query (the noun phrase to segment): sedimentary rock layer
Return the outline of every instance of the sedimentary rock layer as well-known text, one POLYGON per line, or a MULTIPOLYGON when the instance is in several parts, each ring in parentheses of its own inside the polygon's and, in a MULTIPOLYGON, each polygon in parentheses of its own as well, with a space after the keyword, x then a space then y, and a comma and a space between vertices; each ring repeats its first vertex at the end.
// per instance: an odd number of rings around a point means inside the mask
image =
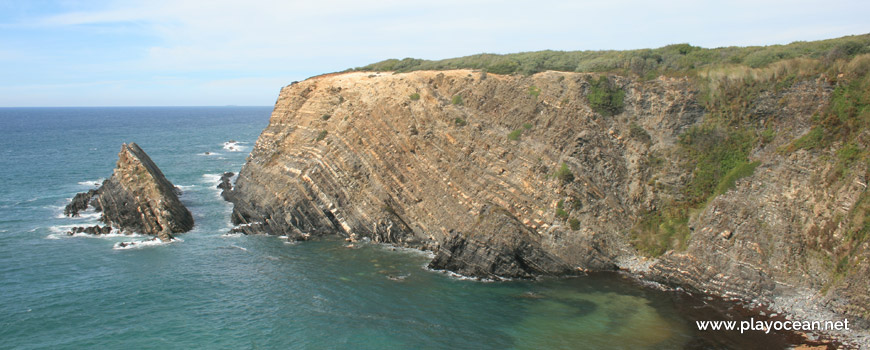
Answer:
POLYGON ((78 194, 65 210, 66 215, 74 216, 86 207, 88 203, 101 213, 100 221, 110 226, 126 232, 134 232, 156 236, 165 242, 171 240, 173 233, 186 232, 193 228, 194 222, 191 214, 178 198, 177 189, 167 179, 146 153, 135 143, 122 145, 117 164, 111 177, 104 181, 97 190, 78 194))
POLYGON ((698 91, 687 79, 665 78, 643 81, 610 75, 609 82, 624 91, 624 107, 609 117, 595 111, 588 101, 593 74, 546 72, 523 78, 458 70, 441 72, 423 71, 403 74, 358 72, 315 77, 283 88, 271 117, 227 198, 234 203, 233 220, 242 231, 296 236, 334 234, 432 250, 437 254, 432 266, 474 275, 520 277, 583 270, 625 269, 652 279, 714 293, 784 305, 807 311, 812 307, 795 301, 816 298, 813 304, 860 320, 869 314, 867 248, 856 248, 856 265, 847 276, 836 276, 826 258, 826 249, 836 249, 844 228, 835 223, 855 206, 866 186, 865 172, 855 171, 842 181, 821 181, 834 169, 824 157, 801 150, 785 153, 777 150, 809 131, 811 116, 824 108, 833 89, 824 78, 796 81, 792 86, 754 96, 752 112, 777 131, 774 137, 754 146, 749 158, 760 163, 753 174, 735 182, 734 188, 714 198, 689 220, 691 235, 677 247, 656 258, 645 258, 634 249, 631 232, 646 213, 655 212, 662 204, 680 200, 692 174, 682 167, 684 155, 677 151, 678 136, 693 126, 702 124, 708 113, 698 102, 698 91))

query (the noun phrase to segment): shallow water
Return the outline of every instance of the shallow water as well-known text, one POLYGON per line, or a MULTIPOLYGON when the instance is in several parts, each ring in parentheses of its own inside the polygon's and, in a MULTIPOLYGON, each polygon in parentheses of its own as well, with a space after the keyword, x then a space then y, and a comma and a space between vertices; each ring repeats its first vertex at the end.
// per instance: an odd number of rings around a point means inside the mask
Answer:
MULTIPOLYGON (((741 346, 706 338, 691 328, 697 314, 686 313, 687 305, 704 305, 700 300, 645 287, 619 274, 597 274, 578 278, 484 283, 456 278, 423 268, 430 258, 425 253, 372 244, 358 244, 351 248, 339 239, 292 243, 277 237, 228 235, 230 206, 221 200, 216 186, 223 171, 238 172, 260 131, 266 126, 271 109, 266 107, 212 107, 202 108, 0 108, 0 167, 4 184, 0 190, 0 348, 30 349, 229 348, 355 349, 412 348, 490 348, 665 349, 706 346, 741 346), (163 170, 164 174, 184 191, 181 198, 195 216, 196 228, 169 244, 143 244, 131 249, 113 249, 118 241, 145 241, 148 237, 113 234, 97 237, 64 235, 70 227, 96 223, 97 215, 91 212, 80 218, 63 218, 62 208, 76 192, 85 191, 111 175, 121 142, 137 142, 163 170)), ((711 308, 700 315, 715 314, 711 308)))

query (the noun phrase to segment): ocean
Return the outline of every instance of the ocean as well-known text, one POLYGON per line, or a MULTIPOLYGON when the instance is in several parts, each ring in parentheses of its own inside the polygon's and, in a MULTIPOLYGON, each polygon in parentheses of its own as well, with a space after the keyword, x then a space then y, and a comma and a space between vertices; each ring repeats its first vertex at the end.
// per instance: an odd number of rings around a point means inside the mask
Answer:
POLYGON ((0 349, 642 349, 783 347, 785 340, 775 337, 740 337, 724 332, 701 333, 694 328, 694 320, 728 318, 735 305, 680 292, 666 291, 615 273, 533 281, 480 282, 425 269, 428 253, 374 244, 355 244, 352 248, 339 238, 293 243, 276 237, 229 234, 231 205, 222 200, 216 187, 223 171, 238 172, 262 129, 267 125, 272 107, 123 107, 114 108, 0 108, 0 349), (77 192, 89 190, 111 175, 122 142, 137 142, 183 193, 180 197, 197 222, 193 231, 177 235, 177 242, 116 249, 116 242, 148 239, 114 234, 98 237, 64 234, 70 227, 97 224, 97 214, 89 211, 77 219, 62 216, 63 208, 77 192))

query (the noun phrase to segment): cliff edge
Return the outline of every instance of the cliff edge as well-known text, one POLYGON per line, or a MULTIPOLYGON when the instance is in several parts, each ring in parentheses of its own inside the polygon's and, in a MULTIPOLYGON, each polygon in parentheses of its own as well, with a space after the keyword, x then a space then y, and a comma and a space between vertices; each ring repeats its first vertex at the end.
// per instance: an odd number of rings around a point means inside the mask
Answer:
POLYGON ((525 277, 543 274, 561 275, 583 270, 625 270, 660 282, 780 307, 803 317, 845 315, 859 325, 868 319, 870 304, 866 292, 870 252, 865 239, 850 233, 863 226, 867 173, 860 163, 835 163, 836 149, 810 149, 800 145, 827 109, 836 85, 824 75, 800 75, 782 84, 764 81, 747 94, 742 86, 728 89, 729 76, 720 86, 722 106, 704 102, 709 95, 688 78, 660 77, 651 81, 621 76, 549 71, 528 76, 490 74, 469 70, 400 73, 355 72, 320 76, 283 87, 269 121, 227 198, 234 203, 232 218, 239 231, 306 237, 313 235, 337 235, 432 250, 436 256, 431 266, 482 277, 525 277), (727 119, 731 110, 735 108, 744 119, 727 119))
POLYGON ((180 202, 174 185, 168 181, 161 171, 144 151, 136 143, 122 144, 116 167, 111 177, 103 182, 97 190, 77 194, 72 201, 65 209, 65 215, 74 216, 91 205, 101 214, 100 221, 118 230, 157 236, 162 241, 171 241, 172 234, 189 231, 194 225, 193 217, 186 207, 180 202))

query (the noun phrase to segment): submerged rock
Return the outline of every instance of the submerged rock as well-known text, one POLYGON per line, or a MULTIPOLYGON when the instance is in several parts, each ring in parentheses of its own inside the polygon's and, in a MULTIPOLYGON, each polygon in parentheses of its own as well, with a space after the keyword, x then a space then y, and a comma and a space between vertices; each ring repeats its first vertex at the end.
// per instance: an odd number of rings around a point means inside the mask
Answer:
POLYGON ((103 182, 100 188, 84 193, 77 194, 73 201, 64 210, 71 217, 82 210, 82 203, 91 203, 101 214, 100 221, 110 226, 125 231, 157 236, 161 241, 170 241, 174 233, 186 232, 193 228, 194 222, 191 214, 178 198, 176 187, 172 185, 144 151, 135 143, 122 145, 117 164, 112 176, 103 182))

